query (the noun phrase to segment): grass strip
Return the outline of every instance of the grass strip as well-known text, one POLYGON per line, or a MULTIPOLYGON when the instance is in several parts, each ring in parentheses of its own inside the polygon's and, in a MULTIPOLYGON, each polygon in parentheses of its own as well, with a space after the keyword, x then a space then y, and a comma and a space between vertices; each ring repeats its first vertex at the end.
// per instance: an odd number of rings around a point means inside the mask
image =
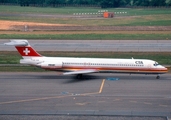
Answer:
POLYGON ((162 15, 158 14, 160 15, 135 16, 127 16, 117 17, 117 16, 113 18, 108 19, 104 19, 102 16, 99 20, 99 17, 93 17, 93 19, 90 18, 92 17, 87 18, 83 17, 79 19, 78 17, 68 18, 69 17, 61 18, 55 17, 57 18, 49 17, 44 17, 44 18, 37 16, 38 17, 24 16, 16 16, 18 15, 10 16, 12 15, 4 16, 0 16, 0 20, 16 21, 25 22, 45 23, 56 24, 64 24, 84 26, 171 26, 171 18, 170 14, 166 14, 162 15))
POLYGON ((0 34, 0 38, 3 39, 49 39, 66 40, 155 40, 166 40, 171 39, 171 34, 154 34, 156 33, 150 34, 119 34, 99 34, 93 33, 91 34, 0 34))
MULTIPOLYGON (((28 7, 14 6, 0 5, 0 12, 7 13, 33 13, 50 14, 70 14, 72 15, 74 13, 95 13, 99 11, 100 10, 105 10, 99 7, 85 7, 81 6, 75 7, 43 7, 28 7)), ((144 9, 142 8, 124 8, 108 8, 106 9, 110 12, 127 12, 126 15, 133 15, 131 16, 140 15, 147 15, 164 14, 169 14, 171 13, 170 8, 160 8, 162 7, 156 8, 158 7, 154 8, 145 7, 144 9)), ((120 14, 123 15, 125 14, 120 14)), ((119 13, 118 15, 120 15, 119 13)))
POLYGON ((43 70, 43 69, 32 66, 0 66, 0 72, 43 72, 47 70, 43 70))

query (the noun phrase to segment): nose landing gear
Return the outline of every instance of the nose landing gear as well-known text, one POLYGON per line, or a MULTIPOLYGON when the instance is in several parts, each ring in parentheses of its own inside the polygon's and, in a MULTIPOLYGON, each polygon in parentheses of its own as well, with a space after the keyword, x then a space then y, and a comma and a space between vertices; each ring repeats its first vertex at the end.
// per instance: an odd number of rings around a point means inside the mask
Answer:
POLYGON ((156 79, 160 79, 160 75, 158 74, 156 78, 156 79))

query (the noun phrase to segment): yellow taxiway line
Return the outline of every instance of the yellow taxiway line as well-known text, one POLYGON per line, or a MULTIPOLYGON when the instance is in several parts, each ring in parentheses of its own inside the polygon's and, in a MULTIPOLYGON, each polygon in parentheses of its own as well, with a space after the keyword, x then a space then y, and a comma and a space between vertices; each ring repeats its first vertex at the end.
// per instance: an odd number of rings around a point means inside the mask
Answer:
POLYGON ((99 93, 102 93, 103 87, 104 87, 105 79, 103 79, 103 80, 100 87, 99 93))
MULTIPOLYGON (((0 105, 6 104, 19 103, 28 102, 37 101, 44 100, 53 99, 62 98, 76 96, 72 94, 68 94, 70 95, 59 96, 49 97, 36 98, 30 99, 20 100, 12 101, 0 102, 0 105)), ((105 79, 103 79, 101 84, 99 92, 86 93, 80 94, 78 95, 84 96, 89 95, 98 94, 102 93, 103 87, 104 87, 105 79)))

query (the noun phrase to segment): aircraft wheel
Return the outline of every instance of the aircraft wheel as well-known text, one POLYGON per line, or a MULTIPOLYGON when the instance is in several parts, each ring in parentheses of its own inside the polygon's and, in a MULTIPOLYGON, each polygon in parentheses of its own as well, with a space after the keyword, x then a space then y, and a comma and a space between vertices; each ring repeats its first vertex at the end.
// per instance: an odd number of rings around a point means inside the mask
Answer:
POLYGON ((160 76, 157 76, 156 79, 160 79, 160 76))

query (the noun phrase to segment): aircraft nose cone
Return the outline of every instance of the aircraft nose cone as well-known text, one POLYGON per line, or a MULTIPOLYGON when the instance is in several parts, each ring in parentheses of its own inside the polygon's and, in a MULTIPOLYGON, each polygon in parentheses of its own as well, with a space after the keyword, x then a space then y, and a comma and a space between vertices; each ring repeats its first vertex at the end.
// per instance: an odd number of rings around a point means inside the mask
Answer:
POLYGON ((165 73, 167 73, 169 68, 168 67, 164 67, 163 65, 162 71, 165 73))
POLYGON ((165 67, 164 69, 167 73, 168 72, 170 68, 168 67, 169 68, 165 67))

